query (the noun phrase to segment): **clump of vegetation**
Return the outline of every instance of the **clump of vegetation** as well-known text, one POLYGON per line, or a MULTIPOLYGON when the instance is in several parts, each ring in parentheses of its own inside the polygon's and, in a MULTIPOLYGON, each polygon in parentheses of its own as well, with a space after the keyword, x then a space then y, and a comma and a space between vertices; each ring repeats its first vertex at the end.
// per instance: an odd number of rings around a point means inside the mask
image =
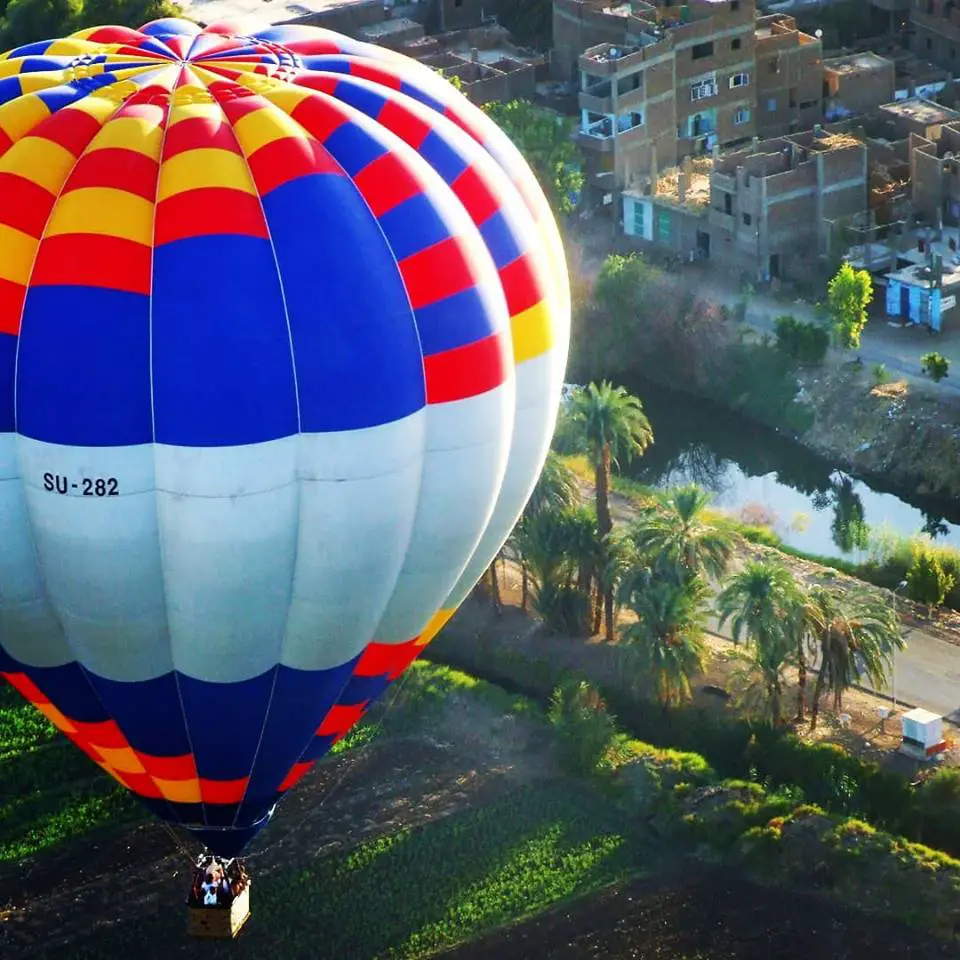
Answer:
POLYGON ((860 349, 861 336, 868 319, 867 309, 873 298, 873 288, 871 276, 868 271, 855 269, 851 264, 844 262, 828 285, 828 309, 837 345, 843 350, 860 349))
POLYGON ((947 594, 956 585, 956 575, 945 568, 938 554, 923 542, 913 544, 911 564, 906 574, 907 589, 911 598, 920 603, 927 604, 929 614, 937 607, 942 605, 947 594))
POLYGON ((930 377, 934 382, 938 382, 948 376, 950 363, 949 360, 938 352, 932 351, 921 356, 921 366, 923 374, 930 377))
POLYGON ((550 698, 548 717, 558 736, 559 759, 565 768, 574 775, 585 776, 595 773, 605 763, 614 745, 617 731, 615 719, 609 712, 605 702, 595 687, 585 681, 570 680, 556 687, 550 698))
POLYGON ((893 379, 892 375, 887 367, 885 363, 877 363, 872 369, 872 374, 874 386, 883 386, 891 383, 893 379))
POLYGON ((777 348, 787 356, 799 363, 811 365, 821 364, 826 356, 829 345, 829 333, 824 327, 816 323, 800 321, 791 315, 784 315, 775 319, 775 331, 777 348))

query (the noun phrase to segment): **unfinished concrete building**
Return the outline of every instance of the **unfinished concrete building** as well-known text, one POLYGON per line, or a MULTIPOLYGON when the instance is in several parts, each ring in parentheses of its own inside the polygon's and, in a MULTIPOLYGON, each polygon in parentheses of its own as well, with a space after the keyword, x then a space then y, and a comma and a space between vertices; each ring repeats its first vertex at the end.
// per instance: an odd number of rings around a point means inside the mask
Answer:
POLYGON ((910 173, 913 209, 917 217, 930 226, 960 226, 960 119, 942 125, 937 140, 929 140, 917 134, 911 135, 910 173))
POLYGON ((710 219, 710 259, 761 279, 778 278, 795 279, 808 277, 831 257, 835 240, 833 224, 866 212, 867 200, 868 166, 866 145, 850 135, 831 133, 820 127, 808 132, 758 143, 748 149, 716 158, 711 175, 710 219))
POLYGON ((911 24, 911 49, 915 54, 944 68, 955 72, 960 64, 960 2, 956 0, 913 0, 910 10, 911 24))
POLYGON ((756 135, 766 138, 808 129, 822 119, 823 101, 823 73, 822 46, 819 40, 799 30, 793 17, 783 14, 774 14, 757 19, 755 25, 755 57, 756 135))
POLYGON ((494 57, 483 58, 479 49, 474 48, 468 56, 453 52, 443 52, 418 58, 424 64, 442 72, 448 78, 456 77, 465 96, 478 106, 495 100, 505 102, 517 99, 533 100, 536 93, 536 71, 534 65, 498 52, 494 57))
POLYGON ((828 121, 835 121, 866 113, 894 100, 896 89, 896 67, 894 61, 870 52, 865 52, 842 57, 828 59, 823 62, 824 88, 826 95, 824 106, 824 118, 828 121))
MULTIPOLYGON (((579 58, 580 84, 580 141, 587 158, 587 185, 606 191, 628 185, 638 176, 652 176, 655 170, 675 165, 685 156, 709 153, 717 143, 724 145, 749 139, 754 133, 753 63, 755 0, 696 0, 682 6, 659 6, 636 0, 625 16, 621 7, 609 18, 620 20, 622 41, 589 47, 579 58)), ((567 5, 573 0, 556 0, 567 5)))

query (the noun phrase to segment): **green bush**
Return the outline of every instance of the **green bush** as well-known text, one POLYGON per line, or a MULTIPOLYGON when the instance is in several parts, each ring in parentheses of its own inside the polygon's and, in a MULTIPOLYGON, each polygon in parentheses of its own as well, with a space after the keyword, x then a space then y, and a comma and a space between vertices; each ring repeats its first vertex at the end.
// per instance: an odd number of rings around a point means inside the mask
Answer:
POLYGON ((775 329, 777 348, 792 360, 803 364, 816 365, 822 363, 829 347, 829 332, 819 324, 801 321, 790 315, 784 315, 775 319, 775 329))
POLYGON ((557 734, 560 763, 570 772, 582 776, 593 774, 604 764, 614 744, 617 732, 615 719, 608 711, 605 703, 596 688, 585 680, 563 682, 551 693, 548 717, 557 734))
POLYGON ((885 363, 878 363, 872 369, 873 381, 876 386, 880 386, 888 384, 892 381, 892 376, 885 363))
POLYGON ((921 360, 922 369, 923 373, 931 378, 934 382, 938 382, 942 379, 948 376, 949 366, 949 360, 937 352, 933 351, 922 355, 921 360))
POLYGON ((956 585, 956 576, 945 569, 937 552, 921 542, 913 546, 911 565, 906 574, 907 589, 910 597, 917 602, 926 604, 931 610, 943 604, 947 594, 956 585))

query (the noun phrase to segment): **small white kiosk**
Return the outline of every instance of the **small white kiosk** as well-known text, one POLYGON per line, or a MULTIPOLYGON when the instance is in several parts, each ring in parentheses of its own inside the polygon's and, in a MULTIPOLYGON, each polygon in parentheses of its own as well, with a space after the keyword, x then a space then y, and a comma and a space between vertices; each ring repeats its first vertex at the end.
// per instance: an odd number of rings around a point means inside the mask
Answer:
POLYGON ((901 718, 902 740, 899 752, 921 761, 929 761, 947 748, 943 735, 943 717, 921 708, 915 708, 903 714, 901 718))

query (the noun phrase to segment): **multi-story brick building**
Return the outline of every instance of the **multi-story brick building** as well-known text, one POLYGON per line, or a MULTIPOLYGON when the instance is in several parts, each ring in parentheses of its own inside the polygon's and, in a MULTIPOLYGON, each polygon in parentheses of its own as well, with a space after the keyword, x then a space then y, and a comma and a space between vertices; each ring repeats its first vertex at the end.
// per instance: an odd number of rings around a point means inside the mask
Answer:
POLYGON ((824 108, 825 119, 829 121, 840 120, 876 109, 880 105, 893 101, 896 93, 896 69, 894 61, 870 52, 865 52, 823 61, 825 99, 824 108))
POLYGON ((822 119, 823 99, 823 81, 822 46, 819 40, 799 30, 794 18, 782 13, 758 18, 755 25, 756 133, 762 137, 780 136, 800 130, 807 130, 822 119))
POLYGON ((822 60, 820 42, 798 31, 794 19, 778 15, 757 19, 755 0, 694 0, 681 6, 635 0, 630 6, 604 6, 604 0, 554 0, 554 71, 579 78, 580 142, 586 156, 587 185, 605 191, 625 188, 638 179, 656 179, 657 171, 677 164, 682 158, 710 153, 715 146, 727 147, 751 140, 756 134, 783 134, 820 120, 822 105, 822 60), (582 50, 574 68, 568 58, 577 44, 601 36, 609 38, 582 50))
POLYGON ((710 223, 710 259, 762 277, 805 277, 832 253, 836 223, 863 214, 867 207, 868 162, 866 145, 852 136, 829 133, 819 127, 811 131, 759 143, 749 149, 716 158, 711 174, 710 223))
POLYGON ((913 0, 910 10, 911 24, 911 49, 917 55, 953 72, 960 68, 960 2, 956 0, 913 0))

